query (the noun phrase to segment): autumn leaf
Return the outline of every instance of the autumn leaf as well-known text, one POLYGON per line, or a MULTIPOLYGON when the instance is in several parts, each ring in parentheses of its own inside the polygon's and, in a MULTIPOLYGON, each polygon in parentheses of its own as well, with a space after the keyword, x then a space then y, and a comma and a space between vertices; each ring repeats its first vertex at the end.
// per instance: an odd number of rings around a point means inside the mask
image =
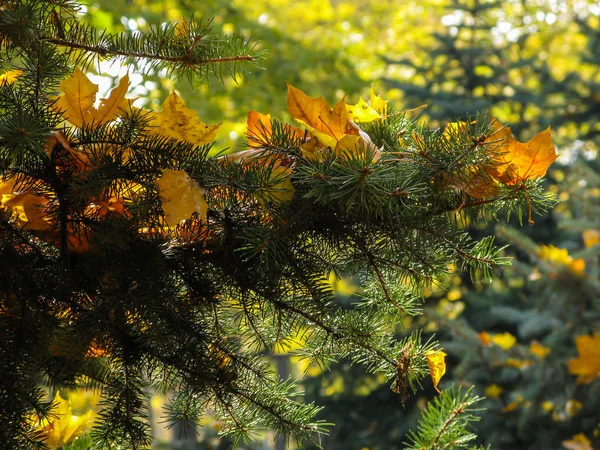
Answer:
POLYGON ((120 116, 123 110, 127 108, 130 102, 124 98, 129 85, 129 79, 127 74, 120 81, 119 85, 110 93, 109 98, 100 100, 100 106, 97 110, 94 105, 96 101, 96 95, 98 91, 98 86, 90 81, 88 77, 80 70, 76 69, 72 76, 62 81, 61 86, 63 93, 53 105, 54 110, 61 112, 64 118, 80 129, 86 125, 94 128, 113 120, 120 116))
POLYGON ((54 399, 55 406, 49 419, 44 419, 36 423, 35 430, 36 436, 40 438, 44 442, 46 446, 52 449, 57 449, 72 442, 79 436, 91 428, 92 420, 92 410, 81 416, 74 416, 71 409, 70 402, 64 399, 57 393, 54 399))
POLYGON ((0 75, 0 86, 4 86, 13 84, 18 78, 20 76, 23 74, 23 70, 13 70, 11 71, 5 72, 4 74, 0 75))
POLYGON ((382 115, 376 110, 365 102, 361 96, 359 102, 355 105, 350 105, 346 104, 347 114, 348 112, 348 118, 354 122, 362 123, 366 123, 381 119, 382 115))
POLYGON ((267 201, 278 205, 290 201, 294 195, 295 189, 291 181, 292 170, 288 167, 282 166, 274 166, 270 172, 268 181, 270 185, 261 191, 257 192, 255 196, 259 202, 264 205, 267 201))
POLYGON ((540 359, 544 359, 547 355, 551 353, 551 349, 548 347, 544 346, 537 341, 533 341, 530 345, 530 351, 540 359))
POLYGON ((494 399, 497 399, 503 391, 501 387, 496 384, 492 384, 487 387, 486 388, 484 392, 486 397, 494 399))
POLYGON ((488 347, 492 345, 492 339, 491 335, 487 332, 485 331, 481 331, 483 332, 478 333, 478 337, 481 343, 484 347, 488 347))
POLYGON ((247 130, 246 135, 248 139, 248 143, 250 147, 260 147, 263 142, 270 139, 272 135, 272 131, 271 118, 270 114, 262 114, 255 111, 249 111, 247 118, 247 130))
POLYGON ((440 380, 445 373, 446 369, 445 359, 446 353, 440 350, 435 351, 431 351, 427 352, 426 357, 428 364, 431 378, 432 378, 434 388, 435 388, 438 393, 441 392, 437 387, 440 380))
POLYGON ((313 98, 308 96, 300 90, 288 84, 287 107, 289 112, 294 119, 306 127, 324 145, 334 149, 339 141, 347 134, 348 126, 348 114, 344 100, 340 100, 332 109, 322 97, 313 98))
POLYGON ((162 111, 158 113, 148 113, 149 124, 152 128, 151 133, 180 140, 196 146, 210 143, 214 141, 220 124, 210 126, 203 123, 198 117, 197 112, 186 107, 184 101, 173 91, 162 104, 162 111))
POLYGON ((573 436, 572 439, 563 441, 562 442, 563 447, 569 450, 594 450, 591 445, 591 441, 582 433, 580 433, 573 436))
POLYGON ((512 334, 505 332, 506 333, 496 334, 492 338, 492 342, 500 347, 505 351, 507 351, 514 346, 516 342, 516 338, 512 334))
POLYGON ((371 108, 375 110, 379 114, 382 116, 387 116, 387 105, 388 101, 383 99, 380 95, 375 95, 375 93, 372 86, 371 88, 370 95, 370 104, 371 108))
POLYGON ((558 156, 551 139, 550 127, 539 133, 526 143, 519 142, 512 135, 510 128, 502 126, 496 119, 493 123, 494 133, 485 141, 491 144, 497 154, 493 159, 493 164, 488 170, 492 176, 507 185, 516 185, 526 180, 531 180, 544 176, 548 168, 558 156))
POLYGON ((584 244, 586 248, 590 248, 594 246, 595 245, 600 245, 600 230, 589 229, 583 231, 582 236, 584 243, 584 244))
POLYGON ((578 357, 571 359, 568 363, 568 369, 570 374, 574 375, 578 375, 577 383, 582 384, 589 383, 600 376, 600 337, 596 331, 593 336, 585 335, 579 336, 575 338, 576 347, 578 352, 578 357))
POLYGON ((155 183, 159 196, 166 221, 169 226, 176 226, 183 220, 189 219, 193 213, 197 213, 206 222, 207 204, 204 198, 204 190, 200 187, 196 181, 192 180, 186 172, 182 170, 162 169, 162 176, 155 181, 155 183))

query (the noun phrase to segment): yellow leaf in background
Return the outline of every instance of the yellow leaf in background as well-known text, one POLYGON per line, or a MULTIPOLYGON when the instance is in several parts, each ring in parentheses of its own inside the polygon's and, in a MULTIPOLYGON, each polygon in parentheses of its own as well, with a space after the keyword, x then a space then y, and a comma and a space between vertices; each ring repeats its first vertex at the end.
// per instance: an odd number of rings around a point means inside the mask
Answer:
POLYGON ((48 419, 43 420, 38 423, 35 431, 37 436, 50 448, 57 449, 74 441, 77 437, 91 428, 92 418, 92 411, 90 410, 85 414, 81 416, 73 416, 70 403, 64 399, 57 393, 54 400, 55 406, 52 411, 52 416, 48 419))
POLYGON ((554 263, 565 267, 578 276, 583 276, 585 269, 585 262, 582 258, 576 259, 572 258, 568 253, 568 250, 563 248, 559 248, 551 244, 549 245, 540 245, 535 251, 542 260, 550 261, 554 263))
POLYGON ((484 347, 488 347, 492 345, 492 340, 491 336, 488 332, 484 331, 483 331, 479 333, 478 332, 478 337, 481 343, 484 347))
POLYGON ((540 359, 544 359, 551 351, 551 349, 542 345, 537 341, 533 341, 530 345, 530 351, 540 359))
POLYGON ((566 440, 562 442, 563 447, 569 450, 594 450, 591 445, 591 441, 582 433, 573 436, 571 440, 566 440))
POLYGON ((573 375, 578 375, 577 383, 590 383, 600 376, 600 337, 596 331, 593 336, 585 335, 575 337, 576 347, 579 354, 577 358, 572 358, 568 363, 568 371, 573 375))
POLYGON ((506 332, 501 334, 497 334, 492 337, 492 342, 500 347, 505 351, 507 351, 514 346, 516 342, 516 338, 511 334, 506 332))
POLYGON ((288 83, 287 108, 292 117, 307 128, 310 132, 318 138, 320 142, 333 149, 336 147, 338 141, 342 139, 347 132, 348 122, 348 115, 345 103, 343 99, 338 102, 332 109, 326 101, 321 97, 314 98, 308 96, 300 90, 292 86, 288 83))
POLYGON ((584 230, 582 234, 584 244, 586 248, 590 248, 594 246, 595 245, 599 245, 600 243, 600 230, 588 229, 590 230, 584 230))
POLYGON ((514 358, 507 358, 507 359, 504 364, 508 367, 512 367, 514 368, 521 369, 529 367, 531 364, 531 362, 527 360, 522 360, 514 358))
POLYGON ((502 412, 510 412, 515 410, 520 406, 522 405, 524 401, 524 397, 520 394, 518 394, 513 402, 512 402, 506 406, 502 409, 502 412))
POLYGON ((433 383, 434 387, 438 393, 441 392, 437 387, 440 380, 445 373, 446 369, 445 359, 446 353, 440 350, 435 351, 431 351, 427 352, 426 357, 428 364, 430 373, 433 383))
POLYGON ((247 130, 246 135, 248 139, 248 143, 250 147, 260 147, 265 140, 270 140, 272 136, 272 131, 271 118, 270 114, 262 114, 255 111, 249 111, 247 118, 247 130))
POLYGON ((22 224, 24 229, 41 231, 50 229, 51 225, 45 210, 48 201, 46 198, 34 195, 27 192, 23 192, 16 195, 4 203, 7 208, 11 208, 16 215, 18 222, 22 224))
POLYGON ((355 105, 350 105, 346 104, 346 108, 348 113, 348 118, 354 122, 366 123, 381 119, 382 117, 380 113, 365 102, 361 96, 359 102, 355 105))
POLYGON ((558 156, 551 138, 550 127, 539 133, 526 143, 519 142, 513 137, 509 127, 502 126, 496 119, 493 123, 495 131, 486 142, 493 142, 498 155, 494 159, 494 166, 489 170, 491 175, 503 183, 509 185, 515 185, 527 180, 531 180, 544 176, 548 168, 558 156))
POLYGON ((214 141, 220 124, 210 126, 203 123, 198 117, 197 112, 186 107, 184 101, 173 91, 162 104, 162 112, 158 113, 151 113, 149 116, 150 120, 149 125, 152 127, 151 132, 163 136, 178 139, 193 145, 209 144, 214 141))
POLYGON ((485 390, 485 396, 493 399, 497 399, 503 391, 501 387, 496 384, 490 384, 485 390))
POLYGON ((0 75, 0 86, 4 86, 13 84, 23 72, 22 70, 12 70, 0 75))
POLYGON ((121 79, 119 84, 111 93, 107 99, 101 99, 100 108, 96 109, 94 105, 96 101, 96 95, 98 91, 98 86, 91 82, 87 76, 80 70, 76 69, 72 76, 62 81, 61 86, 63 95, 58 98, 53 107, 57 111, 61 111, 63 117, 77 127, 81 128, 85 126, 90 126, 94 128, 115 119, 120 116, 122 110, 128 108, 128 101, 125 97, 129 84, 129 79, 127 74, 121 79))
POLYGON ((370 95, 370 106, 378 113, 382 116, 387 115, 387 105, 388 101, 383 99, 380 95, 375 95, 375 93, 372 86, 371 88, 370 95))
POLYGON ((208 207, 204 197, 204 192, 197 182, 191 179, 187 173, 183 170, 163 169, 162 174, 155 182, 167 224, 172 227, 177 225, 183 220, 189 219, 193 213, 197 213, 205 222, 208 207))

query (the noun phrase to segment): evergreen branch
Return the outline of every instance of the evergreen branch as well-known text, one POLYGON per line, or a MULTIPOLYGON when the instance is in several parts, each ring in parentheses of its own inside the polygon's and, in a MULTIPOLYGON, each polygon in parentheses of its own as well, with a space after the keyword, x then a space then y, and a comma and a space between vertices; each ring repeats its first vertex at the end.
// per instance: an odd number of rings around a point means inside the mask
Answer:
POLYGON ((100 46, 88 45, 82 44, 78 42, 49 36, 41 36, 42 40, 56 45, 78 50, 83 50, 104 57, 116 56, 140 59, 157 60, 173 63, 179 63, 193 65, 214 64, 247 61, 245 62, 257 61, 256 57, 249 55, 237 55, 225 57, 209 58, 201 58, 195 59, 193 55, 177 56, 171 56, 157 53, 139 52, 132 52, 124 50, 112 49, 100 46))

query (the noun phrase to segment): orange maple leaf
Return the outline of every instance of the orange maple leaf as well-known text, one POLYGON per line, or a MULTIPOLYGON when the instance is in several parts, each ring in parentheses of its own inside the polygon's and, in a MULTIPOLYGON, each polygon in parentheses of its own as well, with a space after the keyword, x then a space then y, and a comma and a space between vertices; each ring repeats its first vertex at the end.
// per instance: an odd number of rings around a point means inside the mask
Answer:
POLYGON ((513 137, 509 127, 502 125, 495 119, 493 123, 494 133, 485 141, 492 144, 492 148, 498 153, 493 159, 493 164, 487 171, 496 179, 507 185, 516 185, 524 181, 539 178, 545 175, 548 168, 556 159, 558 155, 551 139, 550 127, 539 133, 526 143, 520 142, 513 137))
POLYGON ((577 350, 579 354, 577 358, 572 358, 568 363, 568 371, 573 375, 578 375, 577 383, 582 384, 589 383, 600 376, 600 337, 596 331, 593 336, 585 335, 579 336, 575 338, 577 350))

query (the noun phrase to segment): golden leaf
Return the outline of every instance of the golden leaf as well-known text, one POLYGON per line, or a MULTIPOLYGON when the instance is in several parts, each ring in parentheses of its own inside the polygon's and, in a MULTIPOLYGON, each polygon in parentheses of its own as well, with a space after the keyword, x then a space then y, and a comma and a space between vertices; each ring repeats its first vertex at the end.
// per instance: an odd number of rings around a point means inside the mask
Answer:
POLYGON ((35 431, 37 436, 50 448, 57 449, 74 441, 77 437, 91 428, 92 420, 92 410, 81 416, 73 416, 70 403, 64 399, 57 393, 54 399, 55 406, 52 411, 52 416, 48 419, 40 420, 36 425, 35 431))
POLYGON ((491 335, 487 332, 485 331, 481 331, 483 332, 478 333, 478 337, 481 343, 484 347, 488 347, 492 345, 492 339, 491 335))
POLYGON ((387 116, 387 100, 385 100, 380 96, 375 94, 373 87, 371 87, 370 96, 370 106, 378 113, 382 116, 387 116))
POLYGON ((496 119, 493 123, 494 133, 486 141, 492 144, 498 153, 493 160, 494 164, 489 169, 489 173, 495 178, 507 185, 515 185, 527 180, 535 179, 544 176, 548 168, 558 156, 551 139, 550 127, 539 133, 526 143, 518 142, 512 135, 510 128, 502 126, 496 119))
POLYGON ((11 209, 16 217, 18 223, 22 225, 24 229, 41 231, 51 229, 51 224, 45 212, 45 208, 48 202, 46 198, 34 195, 28 192, 22 192, 15 195, 9 200, 4 203, 4 206, 11 209))
POLYGON ((11 71, 5 72, 4 74, 0 75, 0 86, 4 86, 13 84, 23 72, 22 70, 13 70, 11 71))
POLYGON ((578 358, 572 358, 568 363, 569 374, 578 375, 577 383, 589 383, 600 376, 600 337, 596 331, 593 336, 585 335, 579 336, 575 338, 578 354, 578 358))
POLYGON ((530 345, 530 351, 540 359, 544 359, 551 351, 550 347, 546 347, 541 344, 537 341, 533 341, 530 345))
POLYGON ((273 186, 270 186, 262 191, 255 194, 256 197, 259 203, 263 204, 268 201, 278 205, 290 201, 294 195, 295 189, 291 181, 292 170, 288 167, 282 166, 274 166, 270 174, 269 183, 277 181, 273 186))
POLYGON ((582 258, 575 259, 570 256, 567 249, 557 247, 551 244, 549 245, 541 245, 535 250, 541 260, 549 261, 559 266, 564 266, 570 271, 579 276, 583 276, 585 271, 585 262, 582 258))
POLYGON ((198 117, 197 112, 186 107, 184 101, 173 91, 162 104, 162 112, 149 114, 149 125, 152 127, 151 132, 163 136, 177 139, 188 143, 194 145, 208 144, 214 141, 220 124, 210 126, 203 123, 198 117))
POLYGON ((300 90, 292 86, 288 83, 287 108, 292 117, 307 128, 312 134, 316 136, 321 143, 333 149, 336 147, 338 141, 342 139, 347 132, 348 122, 348 115, 345 103, 343 99, 338 102, 332 109, 326 101, 321 97, 314 98, 308 96, 300 90))
POLYGON ((260 147, 263 142, 271 139, 272 135, 272 127, 270 114, 262 114, 255 111, 249 111, 247 118, 247 130, 246 134, 248 141, 250 147, 260 147))
POLYGON ((573 436, 572 439, 563 441, 562 442, 563 447, 569 450, 594 450, 591 445, 591 441, 582 433, 580 433, 573 436))
POLYGON ((348 118, 354 122, 359 122, 364 123, 371 122, 376 120, 380 120, 382 117, 380 113, 372 107, 367 104, 361 96, 359 102, 355 105, 350 105, 346 104, 346 108, 348 113, 348 118))
POLYGON ((446 353, 440 350, 435 351, 431 351, 427 352, 426 357, 428 364, 431 378, 432 378, 434 388, 435 388, 438 393, 441 392, 437 387, 440 380, 445 373, 446 369, 445 359, 446 353))
POLYGON ((56 111, 61 111, 63 117, 77 127, 81 128, 85 126, 90 126, 94 128, 115 119, 120 116, 122 110, 128 108, 128 101, 124 98, 129 85, 128 75, 125 75, 120 81, 119 85, 111 93, 107 99, 101 99, 99 110, 94 107, 98 90, 98 86, 91 82, 87 76, 80 70, 76 69, 72 76, 62 81, 61 86, 63 95, 58 98, 53 107, 56 111))
POLYGON ((207 204, 204 198, 204 192, 197 182, 191 179, 187 173, 183 170, 163 169, 162 176, 155 181, 156 186, 165 216, 166 223, 170 226, 176 226, 183 220, 189 219, 193 213, 198 213, 201 218, 206 222, 207 204))
POLYGON ((505 351, 507 351, 514 346, 516 342, 516 338, 511 334, 506 332, 501 334, 497 334, 492 337, 492 342, 500 347, 505 351))
POLYGON ((583 231, 582 235, 585 247, 590 248, 594 246, 595 245, 599 245, 600 243, 600 230, 589 229, 583 231))
POLYGON ((490 384, 485 390, 485 396, 493 399, 497 399, 503 391, 501 387, 496 384, 490 384))

